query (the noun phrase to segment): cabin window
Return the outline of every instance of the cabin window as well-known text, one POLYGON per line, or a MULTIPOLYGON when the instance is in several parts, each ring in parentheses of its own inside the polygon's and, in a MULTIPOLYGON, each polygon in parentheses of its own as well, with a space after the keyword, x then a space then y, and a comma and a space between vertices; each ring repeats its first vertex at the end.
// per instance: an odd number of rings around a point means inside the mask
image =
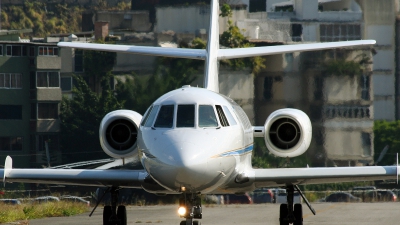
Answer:
POLYGON ((230 125, 232 126, 237 125, 237 123, 233 116, 229 110, 227 106, 223 106, 223 109, 230 125))
POLYGON ((199 105, 199 127, 217 127, 218 125, 216 116, 214 111, 213 106, 209 105, 199 105))
POLYGON ((140 125, 143 126, 144 126, 145 123, 148 118, 153 107, 152 104, 146 111, 140 125))
POLYGON ((225 115, 221 106, 220 105, 216 105, 216 108, 217 112, 220 122, 223 127, 229 126, 229 124, 227 119, 225 115))
POLYGON ((163 128, 172 128, 173 124, 174 109, 174 105, 163 105, 160 110, 155 123, 154 126, 154 127, 163 128))
POLYGON ((195 118, 195 105, 178 105, 177 114, 177 122, 176 127, 194 127, 195 123, 194 124, 195 118))
POLYGON ((146 124, 143 126, 147 127, 151 127, 153 123, 155 118, 158 111, 159 105, 155 105, 155 107, 154 105, 148 114, 149 114, 149 115, 147 119, 145 117, 144 123, 146 124))

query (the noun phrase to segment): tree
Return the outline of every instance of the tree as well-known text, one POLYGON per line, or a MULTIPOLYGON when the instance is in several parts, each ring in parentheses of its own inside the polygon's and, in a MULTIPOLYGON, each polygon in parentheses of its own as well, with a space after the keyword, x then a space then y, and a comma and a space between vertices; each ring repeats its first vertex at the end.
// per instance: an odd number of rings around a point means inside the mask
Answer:
MULTIPOLYGON (((156 60, 156 67, 155 71, 151 77, 147 79, 142 78, 134 73, 124 81, 126 82, 119 81, 116 87, 116 91, 118 100, 125 103, 125 107, 143 114, 153 101, 154 102, 159 96, 185 85, 191 84, 195 79, 195 74, 200 66, 204 65, 204 61, 187 59, 175 58, 161 57, 156 60)), ((200 48, 205 48, 206 44, 203 40, 196 38, 190 45, 186 43, 181 43, 180 47, 200 48)))
MULTIPOLYGON (((221 12, 220 17, 228 17, 228 30, 223 32, 220 38, 220 44, 226 47, 233 48, 239 48, 254 47, 254 45, 249 42, 245 36, 241 33, 239 28, 233 24, 232 20, 230 19, 232 15, 232 10, 228 4, 223 4, 221 8, 221 12)), ((222 60, 221 63, 230 66, 232 69, 237 70, 245 68, 251 68, 254 74, 258 73, 261 69, 265 68, 265 59, 261 57, 257 56, 257 57, 246 58, 242 58, 227 60, 222 60)))
POLYGON ((391 122, 385 121, 375 121, 374 126, 374 147, 375 151, 374 158, 376 162, 382 150, 388 145, 389 149, 383 159, 378 163, 381 165, 392 165, 396 163, 396 153, 400 153, 400 140, 399 136, 400 132, 400 120, 391 122))
POLYGON ((109 83, 103 82, 101 96, 91 90, 85 80, 80 76, 73 76, 76 84, 73 90, 73 98, 71 99, 64 97, 61 103, 61 112, 60 116, 61 122, 61 144, 65 158, 64 162, 76 162, 77 156, 82 161, 87 160, 98 159, 107 157, 101 149, 99 141, 99 125, 103 117, 109 112, 122 108, 122 104, 117 101, 112 90, 111 91, 109 83))

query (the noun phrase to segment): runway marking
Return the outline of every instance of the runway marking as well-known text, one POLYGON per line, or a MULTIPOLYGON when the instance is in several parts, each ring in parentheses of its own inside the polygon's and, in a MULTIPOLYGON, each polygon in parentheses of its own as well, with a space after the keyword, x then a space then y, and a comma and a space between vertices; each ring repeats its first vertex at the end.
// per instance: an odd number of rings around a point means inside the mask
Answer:
MULTIPOLYGON (((316 211, 316 216, 319 212, 320 213, 327 211, 336 207, 340 205, 348 204, 350 203, 336 203, 332 205, 323 209, 317 210, 316 211)), ((303 219, 304 219, 310 216, 312 216, 315 214, 310 213, 308 214, 303 215, 303 219)))

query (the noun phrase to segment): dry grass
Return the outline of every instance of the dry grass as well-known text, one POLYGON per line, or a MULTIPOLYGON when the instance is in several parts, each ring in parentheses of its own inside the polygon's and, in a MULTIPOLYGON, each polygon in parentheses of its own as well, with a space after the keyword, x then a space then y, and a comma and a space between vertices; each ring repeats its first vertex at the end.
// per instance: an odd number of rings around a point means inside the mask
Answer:
POLYGON ((5 223, 33 219, 48 217, 53 217, 70 216, 83 213, 88 211, 89 209, 87 205, 81 203, 69 202, 64 202, 51 202, 39 204, 28 204, 14 205, 0 204, 0 223, 5 223))

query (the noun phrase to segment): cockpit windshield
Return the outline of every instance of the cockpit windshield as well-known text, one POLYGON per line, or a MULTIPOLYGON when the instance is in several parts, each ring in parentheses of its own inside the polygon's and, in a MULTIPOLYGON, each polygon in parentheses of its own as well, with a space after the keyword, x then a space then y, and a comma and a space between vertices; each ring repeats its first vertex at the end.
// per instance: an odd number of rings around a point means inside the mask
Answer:
POLYGON ((154 127, 163 128, 172 128, 173 124, 174 110, 174 105, 163 105, 160 110, 158 114, 157 118, 155 122, 154 127))
POLYGON ((195 125, 195 105, 178 105, 177 116, 177 120, 176 127, 194 127, 195 125))
POLYGON ((218 124, 214 109, 212 105, 199 105, 199 127, 217 127, 218 125, 218 124))

